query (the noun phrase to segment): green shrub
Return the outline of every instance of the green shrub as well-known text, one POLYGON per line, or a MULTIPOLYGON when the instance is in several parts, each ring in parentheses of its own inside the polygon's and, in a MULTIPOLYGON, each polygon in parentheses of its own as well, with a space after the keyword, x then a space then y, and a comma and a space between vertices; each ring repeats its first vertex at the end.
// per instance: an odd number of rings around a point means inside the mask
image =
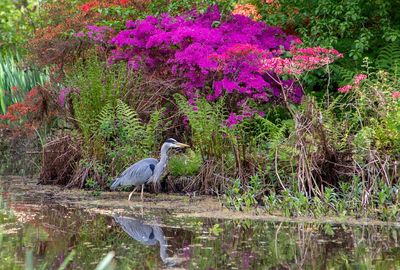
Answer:
POLYGON ((88 141, 94 136, 97 130, 96 125, 96 120, 100 113, 107 104, 111 106, 116 106, 117 100, 123 96, 125 92, 129 77, 129 72, 124 65, 115 65, 109 66, 105 63, 100 61, 98 57, 92 57, 84 61, 78 62, 67 78, 66 85, 76 90, 73 97, 73 114, 85 140, 88 141))
POLYGON ((190 150, 186 152, 188 153, 172 156, 169 160, 168 167, 170 172, 174 177, 183 176, 192 176, 196 175, 199 171, 203 162, 201 155, 197 152, 197 153, 191 150, 190 150))
POLYGON ((8 106, 15 103, 22 101, 26 94, 28 92, 34 87, 39 84, 42 85, 48 80, 47 72, 43 72, 39 70, 33 68, 23 69, 20 65, 22 62, 22 57, 18 54, 13 53, 10 51, 0 53, 0 111, 5 114, 8 106))

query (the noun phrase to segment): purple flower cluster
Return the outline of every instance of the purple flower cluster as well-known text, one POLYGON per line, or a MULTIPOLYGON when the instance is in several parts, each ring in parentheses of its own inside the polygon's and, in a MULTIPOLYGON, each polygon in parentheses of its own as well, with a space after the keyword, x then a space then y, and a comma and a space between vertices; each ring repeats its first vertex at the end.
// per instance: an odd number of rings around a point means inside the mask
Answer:
POLYGON ((108 42, 113 34, 114 34, 114 29, 111 28, 107 26, 88 25, 85 32, 81 31, 75 34, 76 37, 86 37, 93 41, 97 43, 103 43, 103 44, 108 42))
MULTIPOLYGON (((209 8, 207 12, 200 14, 194 11, 175 17, 165 14, 158 17, 149 16, 142 20, 128 21, 125 29, 118 33, 110 42, 117 47, 112 53, 110 62, 125 60, 132 69, 145 68, 150 71, 166 72, 170 75, 180 79, 183 88, 191 103, 195 103, 196 98, 203 96, 211 101, 219 98, 224 95, 233 96, 237 108, 228 108, 234 111, 242 110, 241 104, 246 104, 249 99, 255 103, 266 103, 272 99, 281 97, 282 85, 275 82, 274 77, 261 71, 262 59, 279 56, 282 50, 289 50, 291 46, 298 38, 286 35, 280 28, 269 26, 262 22, 256 22, 245 16, 239 15, 233 15, 222 21, 219 9, 215 6, 209 8)), ((295 92, 288 95, 293 102, 300 102, 302 93, 298 88, 294 87, 295 92)), ((231 123, 241 119, 231 114, 231 123)), ((291 85, 292 81, 283 81, 283 85, 291 85)))
POLYGON ((66 88, 62 88, 59 95, 58 100, 59 105, 62 107, 64 107, 66 98, 68 95, 72 90, 71 88, 65 87, 66 88))

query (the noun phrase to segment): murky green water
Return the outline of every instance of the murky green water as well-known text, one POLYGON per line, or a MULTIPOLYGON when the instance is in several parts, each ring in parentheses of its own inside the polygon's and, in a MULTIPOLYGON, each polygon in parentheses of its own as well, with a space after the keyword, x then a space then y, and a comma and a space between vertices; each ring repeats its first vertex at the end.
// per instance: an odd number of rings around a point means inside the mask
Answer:
POLYGON ((115 261, 116 269, 345 269, 400 269, 400 228, 393 226, 360 226, 299 223, 226 220, 190 218, 177 218, 164 212, 146 212, 142 215, 134 210, 122 216, 118 214, 109 215, 95 214, 86 210, 55 203, 53 198, 44 196, 37 200, 29 199, 10 192, 6 186, 2 186, 0 179, 0 269, 25 269, 26 255, 32 252, 35 269, 57 269, 71 251, 76 251, 73 261, 66 269, 94 269, 98 262, 110 251, 115 251, 115 261))

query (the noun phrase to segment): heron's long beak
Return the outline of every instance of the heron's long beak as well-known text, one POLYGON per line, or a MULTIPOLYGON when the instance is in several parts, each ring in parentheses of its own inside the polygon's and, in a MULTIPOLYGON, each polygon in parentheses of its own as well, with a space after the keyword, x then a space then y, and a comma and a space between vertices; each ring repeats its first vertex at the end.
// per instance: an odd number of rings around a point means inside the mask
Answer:
POLYGON ((176 143, 177 146, 181 148, 189 148, 190 146, 186 144, 182 143, 178 143, 180 142, 176 143))

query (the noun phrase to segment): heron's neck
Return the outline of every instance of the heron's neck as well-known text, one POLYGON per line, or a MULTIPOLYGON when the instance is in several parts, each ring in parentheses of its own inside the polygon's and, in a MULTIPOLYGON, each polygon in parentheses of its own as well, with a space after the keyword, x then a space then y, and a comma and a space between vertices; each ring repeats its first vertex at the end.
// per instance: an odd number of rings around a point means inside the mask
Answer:
POLYGON ((168 259, 167 248, 167 242, 164 236, 163 232, 161 228, 157 226, 153 226, 153 231, 155 235, 156 240, 159 242, 160 248, 160 257, 164 262, 168 259))
POLYGON ((158 181, 160 181, 159 180, 167 165, 168 161, 168 146, 169 145, 163 144, 161 148, 160 159, 155 168, 153 176, 153 181, 154 183, 158 181))

